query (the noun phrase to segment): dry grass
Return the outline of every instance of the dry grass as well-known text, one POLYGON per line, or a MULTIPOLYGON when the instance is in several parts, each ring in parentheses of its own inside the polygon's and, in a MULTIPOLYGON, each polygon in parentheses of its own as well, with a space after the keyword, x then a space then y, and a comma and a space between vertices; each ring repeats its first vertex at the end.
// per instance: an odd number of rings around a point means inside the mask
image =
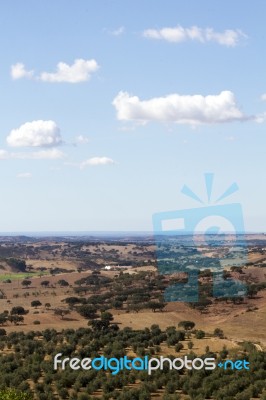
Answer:
MULTIPOLYGON (((211 333, 218 327, 222 329, 228 339, 235 341, 248 340, 254 342, 259 342, 266 347, 265 331, 266 327, 266 291, 258 293, 260 298, 249 300, 243 304, 238 305, 222 302, 210 306, 208 314, 202 314, 198 311, 190 308, 187 304, 176 302, 169 303, 166 307, 164 312, 158 312, 154 313, 148 310, 141 311, 137 313, 128 313, 124 311, 112 310, 116 322, 122 327, 128 326, 138 330, 156 323, 163 329, 173 325, 177 326, 181 320, 191 320, 195 322, 196 328, 211 333), (247 312, 248 306, 256 306, 258 310, 247 312)), ((53 328, 59 330, 70 327, 75 328, 87 326, 87 321, 74 311, 65 320, 61 320, 59 316, 55 316, 52 310, 45 309, 45 304, 50 303, 52 308, 65 306, 62 300, 67 297, 75 295, 72 286, 75 281, 89 274, 89 272, 64 273, 53 276, 49 275, 30 278, 32 282, 31 287, 25 288, 21 285, 21 279, 13 279, 11 284, 0 282, 0 290, 3 290, 7 298, 0 300, 0 313, 15 306, 21 306, 31 311, 25 317, 25 324, 18 326, 9 325, 4 327, 8 331, 17 331, 42 330, 48 328, 53 328), (39 299, 43 305, 36 310, 31 307, 31 301, 39 299), (57 283, 60 278, 69 281, 70 287, 60 287, 57 283), (42 280, 49 280, 51 286, 44 289, 41 285, 42 280), (34 320, 39 320, 41 325, 34 325, 34 320), (28 292, 29 296, 24 295, 28 292), (34 315, 36 311, 40 312, 34 315)), ((245 274, 251 274, 253 278, 261 280, 262 269, 251 267, 244 269, 245 274)), ((153 270, 153 267, 127 269, 132 274, 141 270, 153 270)), ((102 275, 112 277, 118 273, 115 271, 101 271, 102 275)), ((66 265, 62 260, 62 267, 65 269, 66 265)), ((211 339, 203 339, 208 341, 211 339)))

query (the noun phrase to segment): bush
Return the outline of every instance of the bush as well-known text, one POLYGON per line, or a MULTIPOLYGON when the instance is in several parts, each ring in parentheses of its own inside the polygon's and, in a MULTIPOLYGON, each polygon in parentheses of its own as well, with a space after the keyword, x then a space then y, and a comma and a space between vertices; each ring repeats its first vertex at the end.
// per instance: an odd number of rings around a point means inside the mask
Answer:
POLYGON ((195 324, 193 321, 182 321, 178 323, 178 327, 182 327, 183 328, 187 331, 188 330, 190 330, 194 328, 195 324))
POLYGON ((33 399, 31 395, 27 393, 23 393, 13 389, 9 388, 0 391, 0 399, 3 400, 31 400, 33 399))
POLYGON ((42 303, 38 300, 34 300, 31 302, 31 306, 36 308, 42 305, 42 303))
POLYGON ((214 336, 221 338, 224 338, 224 334, 222 329, 218 328, 217 327, 214 331, 214 336))
POLYGON ((13 315, 26 315, 28 312, 28 310, 25 310, 24 307, 20 306, 16 306, 12 308, 10 314, 13 315))
POLYGON ((192 341, 189 341, 188 344, 188 349, 192 350, 191 349, 195 346, 194 345, 192 341))
POLYGON ((175 351, 178 352, 180 352, 184 347, 182 343, 177 343, 175 347, 175 351))
POLYGON ((196 333, 195 337, 198 339, 201 339, 205 337, 205 332, 201 330, 198 330, 196 333))
POLYGON ((35 325, 40 325, 40 321, 38 320, 36 320, 32 323, 35 325))
POLYGON ((6 336, 6 330, 2 328, 0 330, 0 336, 6 336))

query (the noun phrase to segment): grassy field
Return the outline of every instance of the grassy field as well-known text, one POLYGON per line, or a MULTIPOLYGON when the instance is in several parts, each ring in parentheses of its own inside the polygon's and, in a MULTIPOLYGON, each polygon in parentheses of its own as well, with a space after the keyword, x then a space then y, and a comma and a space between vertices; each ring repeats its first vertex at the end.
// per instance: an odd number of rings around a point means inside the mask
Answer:
POLYGON ((17 273, 1 273, 0 276, 0 282, 2 282, 6 280, 23 280, 28 278, 37 277, 43 276, 48 274, 49 273, 45 271, 40 274, 40 272, 31 272, 21 273, 23 272, 17 273))

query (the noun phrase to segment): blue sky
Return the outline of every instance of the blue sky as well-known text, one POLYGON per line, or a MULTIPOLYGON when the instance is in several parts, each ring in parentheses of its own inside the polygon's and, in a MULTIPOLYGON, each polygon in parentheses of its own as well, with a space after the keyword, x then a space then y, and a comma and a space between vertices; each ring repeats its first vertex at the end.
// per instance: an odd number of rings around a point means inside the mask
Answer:
POLYGON ((49 2, 18 0, 0 3, 0 47, 1 51, 0 74, 0 167, 1 189, 0 205, 1 215, 0 231, 41 231, 152 230, 152 216, 155 212, 198 207, 197 203, 180 193, 184 183, 205 199, 204 172, 214 172, 213 198, 217 198, 233 182, 237 182, 240 189, 223 203, 238 202, 242 204, 246 231, 265 231, 266 223, 264 172, 266 168, 265 147, 266 92, 265 27, 266 4, 261 1, 250 2, 176 1, 59 1, 49 2))

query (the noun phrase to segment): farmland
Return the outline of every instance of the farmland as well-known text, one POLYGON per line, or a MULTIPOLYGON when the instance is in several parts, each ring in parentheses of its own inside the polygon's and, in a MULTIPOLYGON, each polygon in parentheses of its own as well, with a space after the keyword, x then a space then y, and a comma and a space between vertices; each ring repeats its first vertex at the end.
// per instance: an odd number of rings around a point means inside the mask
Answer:
MULTIPOLYGON (((116 350, 106 348, 108 338, 120 355, 139 356, 143 355, 178 357, 188 354, 201 357, 209 353, 217 357, 250 357, 260 370, 258 361, 263 354, 266 346, 265 331, 266 300, 265 279, 266 240, 262 236, 247 236, 248 258, 240 267, 228 266, 225 270, 227 279, 237 279, 247 285, 247 293, 237 298, 214 298, 212 294, 212 271, 208 268, 202 268, 198 280, 200 295, 198 303, 166 301, 164 293, 168 286, 185 282, 186 276, 183 272, 164 275, 158 273, 155 245, 151 237, 129 238, 1 238, 0 253, 0 303, 1 361, 16 358, 18 376, 22 375, 19 365, 32 367, 35 362, 24 346, 38 346, 33 354, 38 353, 40 367, 34 379, 29 376, 25 380, 17 378, 18 387, 32 394, 35 399, 48 399, 131 398, 159 398, 201 399, 201 393, 208 393, 202 386, 200 391, 193 391, 185 374, 179 384, 167 385, 174 380, 171 371, 162 372, 155 380, 162 380, 161 386, 148 386, 147 378, 139 373, 123 374, 124 383, 109 382, 108 374, 99 374, 106 384, 93 385, 90 377, 85 385, 77 384, 80 375, 72 373, 71 384, 66 388, 58 383, 71 371, 56 372, 57 379, 47 377, 52 371, 52 361, 55 350, 64 352, 71 347, 71 354, 80 354, 82 347, 93 356, 101 354, 115 355, 116 350), (188 331, 182 330, 183 321, 193 321, 193 327, 188 331), (54 349, 50 348, 48 336, 52 338, 54 349), (141 389, 145 396, 133 394, 141 389), (147 336, 142 345, 140 335, 147 336), (49 391, 46 386, 49 379, 51 383, 49 391), (49 398, 41 394, 48 390, 49 398), (91 346, 96 341, 97 347, 91 346), (81 342, 80 335, 85 337, 81 342), (161 339, 153 339, 159 335, 161 339)), ((247 395, 242 399, 251 398, 251 386, 259 388, 252 392, 253 398, 263 398, 263 386, 258 379, 252 383, 248 378, 245 388, 247 395)), ((210 398, 225 400, 231 396, 209 388, 210 398)), ((210 258, 216 253, 204 249, 210 258)), ((196 371, 191 379, 198 379, 196 371)), ((4 384, 0 379, 0 390, 4 384)), ((211 375, 215 380, 216 372, 211 375)), ((12 379, 9 385, 14 386, 12 379)))

